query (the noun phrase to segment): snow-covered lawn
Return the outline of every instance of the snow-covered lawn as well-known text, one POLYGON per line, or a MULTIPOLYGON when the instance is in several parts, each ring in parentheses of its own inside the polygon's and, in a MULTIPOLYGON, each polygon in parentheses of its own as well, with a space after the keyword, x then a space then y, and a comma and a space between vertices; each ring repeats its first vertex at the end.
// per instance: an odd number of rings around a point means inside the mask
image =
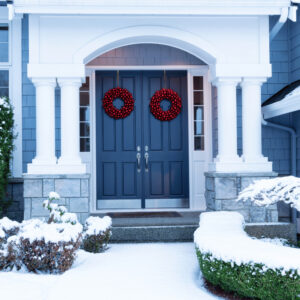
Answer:
POLYGON ((69 300, 90 300, 94 299, 113 300, 188 300, 206 300, 221 299, 208 293, 203 286, 195 251, 194 243, 159 243, 157 244, 112 244, 105 253, 97 254, 91 254, 83 251, 79 251, 78 257, 72 269, 61 275, 39 275, 17 272, 0 272, 0 287, 1 299, 18 300, 69 300))

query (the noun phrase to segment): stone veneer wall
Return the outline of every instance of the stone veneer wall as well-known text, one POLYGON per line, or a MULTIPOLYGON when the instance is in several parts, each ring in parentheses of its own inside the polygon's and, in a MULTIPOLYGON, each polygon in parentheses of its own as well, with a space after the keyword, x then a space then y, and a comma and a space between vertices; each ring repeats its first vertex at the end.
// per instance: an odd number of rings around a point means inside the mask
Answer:
POLYGON ((251 184, 255 180, 265 179, 269 178, 276 177, 277 173, 246 173, 242 174, 238 173, 224 173, 209 172, 205 173, 206 181, 206 187, 205 196, 208 211, 218 211, 222 210, 229 211, 236 211, 240 213, 244 216, 246 222, 250 222, 254 223, 259 222, 278 222, 278 212, 276 204, 268 207, 260 207, 253 205, 250 201, 244 202, 237 202, 236 200, 239 192, 251 184))
POLYGON ((6 200, 8 200, 12 201, 11 205, 8 208, 5 214, 8 217, 13 220, 19 221, 19 222, 23 220, 24 210, 23 186, 23 179, 21 178, 11 178, 9 181, 6 191, 6 200))
POLYGON ((60 201, 58 203, 67 207, 69 212, 76 213, 80 222, 83 223, 89 215, 90 209, 90 175, 86 174, 80 175, 28 175, 24 174, 24 219, 35 218, 43 218, 49 215, 48 211, 43 208, 43 201, 47 199, 49 192, 54 191, 58 193, 61 197, 60 201))

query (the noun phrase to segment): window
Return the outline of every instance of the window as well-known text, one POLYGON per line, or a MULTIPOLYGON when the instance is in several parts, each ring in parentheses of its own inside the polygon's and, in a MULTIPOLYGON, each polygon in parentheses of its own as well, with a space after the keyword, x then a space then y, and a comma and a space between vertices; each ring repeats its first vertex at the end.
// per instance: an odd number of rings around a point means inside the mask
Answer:
POLYGON ((90 81, 88 76, 85 83, 81 86, 80 91, 80 152, 90 152, 90 81))
POLYGON ((196 77, 193 77, 193 95, 194 123, 194 150, 198 150, 203 151, 205 150, 205 138, 204 117, 204 98, 203 81, 203 77, 198 76, 194 76, 196 77))

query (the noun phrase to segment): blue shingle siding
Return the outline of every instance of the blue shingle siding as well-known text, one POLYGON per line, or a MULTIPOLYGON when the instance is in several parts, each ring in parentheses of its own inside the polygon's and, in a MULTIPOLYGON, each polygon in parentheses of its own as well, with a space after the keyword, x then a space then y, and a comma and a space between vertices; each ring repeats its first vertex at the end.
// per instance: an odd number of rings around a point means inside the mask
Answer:
POLYGON ((110 51, 94 59, 89 65, 107 65, 111 66, 116 65, 201 65, 205 64, 204 62, 184 51, 178 49, 163 45, 147 44, 142 44, 138 45, 133 45, 121 47, 110 51))
POLYGON ((23 130, 22 129, 23 137, 23 172, 27 172, 27 164, 31 162, 35 155, 36 147, 36 136, 35 99, 35 89, 33 85, 27 76, 27 66, 29 58, 28 53, 29 53, 28 38, 28 16, 24 15, 22 22, 22 98, 23 130))

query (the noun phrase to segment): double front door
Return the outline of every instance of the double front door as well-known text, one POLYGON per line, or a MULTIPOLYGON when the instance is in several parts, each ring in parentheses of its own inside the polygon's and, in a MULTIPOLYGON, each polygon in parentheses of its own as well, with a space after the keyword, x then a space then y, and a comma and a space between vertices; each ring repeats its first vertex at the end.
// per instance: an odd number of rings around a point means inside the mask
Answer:
MULTIPOLYGON (((187 77, 184 71, 135 71, 120 71, 118 77, 116 72, 107 72, 97 71, 96 76, 96 140, 97 162, 97 209, 128 209, 151 208, 184 208, 189 207, 188 145, 187 112, 187 77), (180 114, 174 119, 170 121, 160 121, 151 114, 149 105, 152 95, 162 88, 170 88, 176 91, 182 99, 182 109, 180 114), (102 107, 102 100, 105 93, 118 85, 131 92, 135 101, 134 110, 129 116, 123 119, 116 120, 108 116, 102 107)), ((160 103, 163 110, 167 110, 170 105, 170 101, 164 100, 160 103)), ((113 103, 118 109, 123 105, 123 101, 116 99, 113 103)))

